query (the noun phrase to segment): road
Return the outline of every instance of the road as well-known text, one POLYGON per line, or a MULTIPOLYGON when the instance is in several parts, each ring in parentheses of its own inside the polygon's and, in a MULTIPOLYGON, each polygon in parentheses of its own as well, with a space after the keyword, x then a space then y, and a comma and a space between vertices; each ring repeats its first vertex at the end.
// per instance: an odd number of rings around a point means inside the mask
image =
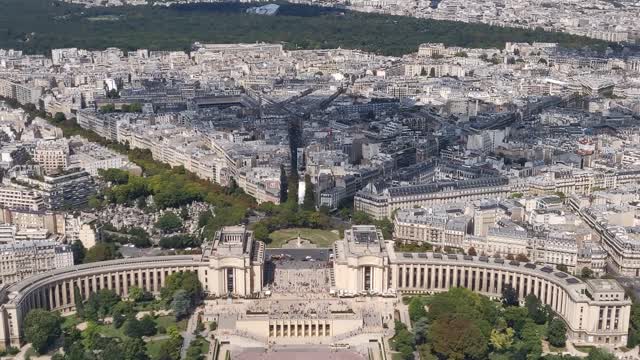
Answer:
POLYGON ((197 327, 197 321, 198 317, 202 310, 198 308, 191 316, 188 321, 186 329, 183 333, 183 343, 180 358, 182 359, 186 359, 187 350, 190 344, 196 337, 194 333, 197 327))

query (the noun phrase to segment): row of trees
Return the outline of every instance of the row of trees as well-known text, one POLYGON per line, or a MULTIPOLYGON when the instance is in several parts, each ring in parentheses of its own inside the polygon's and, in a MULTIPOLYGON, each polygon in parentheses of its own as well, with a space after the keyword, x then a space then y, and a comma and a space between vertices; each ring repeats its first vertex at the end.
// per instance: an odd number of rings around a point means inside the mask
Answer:
POLYGON ((298 178, 297 174, 292 174, 287 178, 286 182, 282 180, 286 177, 283 167, 281 170, 281 184, 286 185, 286 190, 281 188, 281 202, 278 206, 270 202, 264 203, 258 206, 257 210, 265 214, 267 217, 255 224, 253 228, 255 238, 266 242, 270 242, 269 234, 274 231, 281 229, 296 227, 303 227, 325 229, 330 226, 330 219, 327 208, 316 212, 315 197, 309 175, 305 176, 305 194, 302 205, 298 205, 298 178))
MULTIPOLYGON (((114 185, 100 198, 96 197, 90 200, 91 207, 99 207, 104 202, 128 204, 145 204, 148 196, 153 194, 156 209, 177 208, 195 201, 204 201, 214 206, 216 210, 216 217, 210 212, 203 213, 199 219, 200 231, 198 235, 199 239, 212 239, 215 232, 222 227, 241 223, 245 220, 248 210, 255 207, 255 201, 236 186, 225 187, 200 178, 181 167, 172 168, 168 165, 155 161, 150 151, 141 149, 130 149, 127 144, 122 144, 105 139, 93 132, 80 127, 75 118, 68 119, 61 113, 51 117, 31 104, 23 106, 13 99, 6 99, 0 96, 0 100, 6 100, 9 105, 15 108, 21 108, 27 112, 29 118, 42 117, 61 129, 65 137, 80 136, 128 156, 129 160, 141 167, 146 177, 134 176, 122 170, 112 169, 99 172, 104 180, 114 185)), ((80 262, 89 262, 109 260, 121 257, 113 243, 98 243, 92 249, 86 250, 79 244, 74 244, 80 262)))
MULTIPOLYGON (((61 118, 57 121, 43 113, 37 115, 47 119, 53 124, 61 128, 65 137, 79 135, 118 152, 128 155, 129 159, 142 168, 146 177, 134 176, 125 171, 117 169, 102 170, 99 174, 103 180, 113 185, 99 197, 92 199, 91 207, 100 207, 102 202, 146 206, 146 198, 153 194, 155 209, 179 208, 196 201, 204 201, 216 207, 216 216, 209 212, 201 214, 199 224, 202 230, 199 235, 201 239, 211 239, 219 227, 239 224, 246 218, 247 210, 255 207, 255 201, 236 186, 225 187, 200 178, 179 166, 174 168, 154 160, 150 151, 141 149, 131 149, 126 145, 113 142, 99 136, 93 132, 81 128, 74 119, 65 119, 61 118)), ((168 232, 178 228, 175 213, 168 212, 156 225, 163 231, 168 232)), ((105 260, 116 256, 112 248, 103 247, 96 251, 95 261, 105 260)))

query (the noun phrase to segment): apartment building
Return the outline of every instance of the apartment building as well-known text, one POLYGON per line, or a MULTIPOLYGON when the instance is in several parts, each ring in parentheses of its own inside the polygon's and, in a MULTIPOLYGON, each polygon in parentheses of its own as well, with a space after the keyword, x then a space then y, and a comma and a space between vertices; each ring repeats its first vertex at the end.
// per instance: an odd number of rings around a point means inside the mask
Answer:
POLYGON ((0 96, 7 98, 13 99, 17 100, 20 104, 38 104, 40 97, 42 94, 42 88, 38 87, 34 87, 24 84, 17 83, 9 80, 4 79, 0 79, 0 96))
POLYGON ((48 209, 56 210, 70 207, 79 206, 86 204, 90 196, 96 193, 96 188, 93 180, 89 173, 79 168, 70 168, 61 173, 53 175, 46 175, 40 178, 36 178, 24 176, 19 176, 17 180, 30 186, 38 190, 42 195, 45 204, 48 209))
POLYGON ((54 174, 62 172, 69 164, 69 148, 67 140, 61 139, 63 140, 39 142, 34 150, 33 156, 33 160, 42 166, 46 174, 54 174))
POLYGON ((73 265, 73 253, 70 246, 58 244, 54 242, 46 240, 40 241, 18 241, 4 244, 0 244, 0 285, 4 286, 10 284, 20 281, 26 277, 48 271, 73 265))
POLYGON ((447 181, 428 184, 392 187, 379 191, 371 184, 356 194, 354 198, 354 210, 363 211, 376 219, 391 218, 394 211, 398 209, 420 207, 428 207, 434 205, 465 201, 471 201, 485 198, 506 197, 519 188, 511 186, 507 178, 496 177, 457 181, 447 181))
POLYGON ((32 190, 9 186, 0 186, 0 206, 5 208, 36 211, 42 210, 46 205, 42 196, 39 192, 32 190))

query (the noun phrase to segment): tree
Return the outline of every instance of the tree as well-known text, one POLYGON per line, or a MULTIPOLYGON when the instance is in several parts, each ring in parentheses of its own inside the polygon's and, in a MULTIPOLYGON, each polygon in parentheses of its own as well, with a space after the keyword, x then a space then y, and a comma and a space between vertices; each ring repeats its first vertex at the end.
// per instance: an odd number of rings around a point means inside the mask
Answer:
POLYGON ((148 360, 149 358, 146 352, 146 346, 143 340, 139 338, 127 338, 122 342, 122 347, 124 360, 148 360))
POLYGON ((457 318, 448 315, 435 321, 432 325, 429 332, 430 341, 433 346, 433 350, 442 357, 452 360, 475 359, 481 359, 487 351, 488 347, 488 339, 484 336, 477 323, 471 320, 457 318))
POLYGON ((540 300, 534 294, 530 294, 525 297, 525 308, 527 309, 529 318, 531 318, 535 323, 540 325, 545 323, 548 319, 548 315, 545 308, 542 304, 540 300))
POLYGON ((167 334, 169 335, 169 339, 161 345, 160 353, 163 354, 160 359, 176 360, 180 359, 180 352, 183 340, 183 339, 178 330, 175 326, 172 326, 167 329, 167 334))
POLYGON ((146 314, 148 315, 144 315, 140 321, 140 325, 142 332, 143 336, 152 336, 156 334, 157 334, 157 325, 153 318, 150 315, 146 314))
POLYGON ((133 306, 130 302, 125 301, 121 301, 113 307, 111 314, 113 319, 113 326, 116 328, 120 328, 128 318, 134 317, 135 313, 133 306))
POLYGON ((435 68, 431 67, 429 73, 429 77, 436 77, 435 68))
POLYGON ((397 351, 400 352, 403 359, 413 359, 413 352, 415 348, 415 342, 414 335, 407 329, 406 325, 396 320, 395 325, 395 334, 391 342, 392 348, 397 351))
POLYGON ((141 327, 140 325, 140 321, 135 318, 136 317, 132 317, 128 319, 127 319, 122 326, 122 330, 125 335, 131 338, 140 338, 143 336, 142 332, 143 332, 141 327))
POLYGON ((172 212, 167 212, 159 217, 158 221, 155 223, 155 227, 166 233, 176 231, 183 227, 183 223, 179 216, 172 212))
POLYGON ((196 247, 200 245, 201 241, 195 237, 191 235, 185 235, 181 234, 179 235, 170 236, 166 237, 162 237, 159 242, 160 247, 167 249, 183 249, 189 247, 196 247))
POLYGON ((476 249, 474 247, 470 247, 467 252, 468 255, 471 256, 476 256, 478 255, 476 249))
POLYGON ((153 318, 149 315, 145 315, 141 320, 137 320, 135 317, 131 317, 124 323, 123 328, 123 333, 128 336, 134 338, 140 338, 144 336, 154 336, 157 332, 157 326, 153 318))
POLYGON ((188 293, 184 290, 180 290, 176 291, 173 297, 171 304, 171 308, 173 311, 176 319, 180 319, 188 314, 191 306, 191 302, 188 293))
POLYGON ((114 338, 108 337, 98 336, 96 339, 96 347, 90 348, 91 352, 96 353, 96 360, 122 360, 122 349, 119 341, 114 338))
POLYGON ((427 317, 423 317, 418 320, 415 323, 413 327, 415 343, 418 345, 425 344, 427 341, 428 325, 429 325, 427 317))
POLYGON ((53 120, 54 122, 59 124, 65 121, 66 121, 66 117, 64 113, 60 112, 56 112, 53 118, 53 120))
POLYGON ((83 263, 86 256, 87 251, 86 249, 80 240, 75 240, 71 245, 71 249, 73 254, 74 264, 79 264, 83 263))
POLYGON ((355 213, 354 211, 352 218, 352 222, 357 225, 371 224, 373 220, 368 214, 362 211, 356 211, 355 213))
POLYGON ((166 278, 165 285, 161 290, 161 298, 168 303, 172 301, 174 295, 178 290, 182 290, 186 291, 190 300, 192 305, 194 305, 199 301, 202 294, 202 285, 199 280, 197 274, 193 272, 177 272, 170 275, 166 278))
POLYGON ((418 320, 427 316, 427 313, 424 306, 423 300, 418 296, 412 298, 409 304, 408 308, 409 316, 412 322, 417 322, 418 320))
POLYGON ((108 113, 115 112, 115 106, 112 104, 108 104, 100 107, 100 112, 103 113, 108 113))
POLYGON ((102 205, 102 201, 95 195, 93 195, 88 198, 87 206, 92 209, 99 209, 102 205))
POLYGON ((65 360, 86 360, 87 358, 84 348, 81 342, 77 342, 72 345, 68 351, 65 351, 65 360))
POLYGON ((52 312, 42 309, 35 309, 28 312, 24 320, 24 336, 26 341, 32 344, 33 348, 40 354, 44 354, 54 343, 61 335, 61 328, 62 320, 58 313, 52 312))
POLYGON ((520 347, 519 352, 524 355, 519 357, 525 358, 528 360, 535 360, 539 359, 542 353, 542 349, 541 340, 542 334, 540 334, 537 326, 531 320, 527 320, 521 332, 520 336, 522 340, 522 344, 520 347))
POLYGON ((73 293, 74 298, 74 302, 76 305, 76 312, 78 316, 83 317, 84 307, 84 301, 79 288, 76 284, 73 288, 74 294, 73 293))
POLYGON ((550 323, 547 329, 547 339, 550 344, 556 347, 564 347, 566 343, 567 338, 566 333, 566 326, 564 322, 558 318, 554 318, 550 323))
MULTIPOLYGON (((487 325, 495 322, 498 315, 498 310, 495 304, 486 297, 473 292, 469 289, 455 287, 446 292, 437 294, 433 296, 429 299, 429 310, 427 316, 432 322, 447 315, 454 314, 458 317, 472 320, 483 321, 487 323, 487 325)), ((490 331, 487 330, 487 337, 490 331)))
POLYGON ((587 267, 583 267, 581 270, 581 277, 584 279, 588 279, 593 277, 593 270, 587 267))
POLYGON ((268 228, 267 225, 261 222, 259 222, 254 226, 253 230, 253 234, 255 239, 261 241, 270 242, 269 235, 270 233, 268 228))
POLYGON ((82 335, 80 331, 75 326, 71 326, 64 329, 63 334, 63 339, 62 346, 63 344, 63 349, 66 353, 70 352, 74 344, 78 343, 82 339, 82 335))
POLYGON ((512 284, 507 284, 503 287, 502 292, 502 301, 503 305, 508 306, 517 306, 519 305, 518 294, 516 290, 510 285, 512 284))
POLYGON ((144 297, 144 292, 141 288, 136 286, 133 286, 129 288, 128 294, 128 298, 133 301, 136 302, 141 301, 144 297))
POLYGON ((306 174, 304 179, 305 183, 305 192, 303 200, 302 209, 308 211, 315 211, 316 207, 315 200, 315 195, 313 189, 313 185, 309 174, 306 174))
POLYGON ((565 272, 568 272, 568 269, 566 265, 564 264, 559 264, 556 266, 557 270, 567 273, 565 272))
POLYGON ((99 176, 105 181, 115 185, 127 184, 129 180, 129 176, 130 176, 128 172, 124 170, 113 168, 108 169, 99 169, 98 172, 99 176))
POLYGON ((524 254, 521 253, 516 256, 515 260, 521 262, 529 262, 529 258, 524 254))
POLYGON ((107 289, 102 289, 97 292, 92 294, 91 295, 84 305, 84 310, 83 315, 85 319, 96 321, 105 317, 111 314, 114 307, 121 299, 113 290, 107 289))
POLYGON ((500 351, 504 350, 508 348, 513 344, 513 340, 515 332, 512 328, 508 327, 502 331, 496 329, 492 329, 490 337, 490 343, 494 349, 500 351))
POLYGON ((118 258, 120 255, 116 249, 114 244, 104 243, 97 243, 87 251, 84 259, 84 263, 96 262, 110 260, 118 258))
POLYGON ((513 328, 516 333, 519 337, 522 331, 528 319, 528 312, 526 308, 512 306, 505 309, 503 315, 506 322, 509 327, 513 328))

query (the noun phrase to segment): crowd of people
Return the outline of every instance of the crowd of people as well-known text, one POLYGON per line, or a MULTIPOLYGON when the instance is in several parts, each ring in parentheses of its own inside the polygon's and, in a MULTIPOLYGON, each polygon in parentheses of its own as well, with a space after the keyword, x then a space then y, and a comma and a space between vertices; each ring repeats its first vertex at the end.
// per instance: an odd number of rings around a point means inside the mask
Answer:
POLYGON ((300 296, 311 298, 317 298, 328 294, 330 287, 330 283, 331 269, 326 267, 320 267, 316 268, 294 269, 275 269, 273 283, 268 286, 271 291, 280 294, 294 294, 300 296))
POLYGON ((299 301, 277 300, 271 301, 265 301, 255 302, 250 305, 247 310, 248 313, 264 313, 268 314, 273 318, 328 318, 335 314, 354 314, 350 305, 344 301, 323 301, 313 302, 299 301))

